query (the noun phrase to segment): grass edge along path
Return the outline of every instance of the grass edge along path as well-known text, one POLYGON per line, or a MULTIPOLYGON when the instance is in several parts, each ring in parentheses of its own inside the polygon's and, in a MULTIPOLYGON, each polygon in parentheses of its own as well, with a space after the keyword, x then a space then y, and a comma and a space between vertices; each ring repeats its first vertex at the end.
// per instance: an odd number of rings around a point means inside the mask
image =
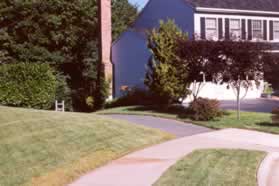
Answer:
POLYGON ((71 113, 61 113, 28 109, 13 108, 0 106, 0 185, 11 186, 23 185, 28 186, 32 185, 37 186, 60 186, 70 183, 82 175, 111 161, 121 157, 131 152, 172 139, 172 135, 156 130, 134 125, 124 121, 113 120, 93 114, 71 113))
POLYGON ((183 110, 175 108, 172 111, 172 108, 166 110, 162 110, 155 108, 151 107, 139 106, 130 106, 126 107, 118 107, 110 109, 103 110, 96 113, 100 115, 119 114, 130 115, 149 116, 165 118, 169 119, 173 119, 206 127, 213 129, 217 129, 235 128, 253 130, 257 131, 270 133, 275 134, 279 134, 279 125, 274 125, 271 118, 272 114, 268 113, 245 112, 241 112, 241 121, 237 120, 236 115, 236 111, 226 111, 226 114, 222 117, 212 121, 194 121, 189 118, 183 116, 183 110))
POLYGON ((250 186, 257 186, 257 176, 258 170, 262 161, 266 155, 266 153, 257 151, 235 150, 215 149, 210 150, 201 150, 195 151, 179 161, 174 165, 167 170, 156 182, 153 186, 168 186, 173 185, 177 186, 192 185, 202 186, 203 185, 227 185, 250 186))

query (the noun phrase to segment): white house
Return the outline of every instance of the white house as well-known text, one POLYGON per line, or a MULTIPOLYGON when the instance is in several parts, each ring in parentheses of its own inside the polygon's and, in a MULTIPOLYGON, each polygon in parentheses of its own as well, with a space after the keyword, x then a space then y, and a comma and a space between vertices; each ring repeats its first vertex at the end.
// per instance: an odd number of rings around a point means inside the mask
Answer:
MULTIPOLYGON (((135 87, 144 88, 144 81, 146 70, 146 65, 150 57, 150 53, 147 47, 146 35, 146 31, 158 27, 160 20, 173 19, 180 28, 191 36, 198 34, 203 38, 219 40, 220 39, 229 38, 232 34, 242 39, 253 40, 272 43, 274 47, 272 52, 279 52, 279 0, 150 0, 138 17, 134 24, 115 41, 112 47, 112 62, 114 66, 114 96, 118 97, 122 95, 122 87, 135 87)), ((228 90, 226 85, 216 85, 211 83, 207 83, 200 93, 201 97, 216 98, 223 100, 236 98, 232 90, 228 90)), ((247 94, 246 98, 259 98, 264 88, 257 89, 254 86, 247 94)))

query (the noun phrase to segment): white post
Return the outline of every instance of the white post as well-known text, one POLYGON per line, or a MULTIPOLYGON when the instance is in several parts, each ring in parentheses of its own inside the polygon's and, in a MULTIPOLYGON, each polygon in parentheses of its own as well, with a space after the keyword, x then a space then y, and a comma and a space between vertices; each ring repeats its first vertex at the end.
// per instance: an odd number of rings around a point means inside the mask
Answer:
POLYGON ((65 103, 63 100, 60 104, 56 99, 55 104, 55 111, 58 112, 65 112, 65 103))
POLYGON ((58 112, 58 101, 56 99, 55 104, 55 111, 58 112))
POLYGON ((62 101, 62 112, 65 112, 65 103, 66 102, 62 101))

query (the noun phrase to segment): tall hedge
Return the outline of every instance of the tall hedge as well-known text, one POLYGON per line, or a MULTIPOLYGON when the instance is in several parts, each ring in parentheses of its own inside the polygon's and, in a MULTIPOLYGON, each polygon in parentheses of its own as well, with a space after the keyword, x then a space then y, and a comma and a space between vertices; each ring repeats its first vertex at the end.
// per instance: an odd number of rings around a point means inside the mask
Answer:
POLYGON ((14 106, 31 108, 42 109, 49 109, 54 103, 57 84, 56 79, 54 72, 48 64, 41 64, 21 63, 16 64, 8 64, 0 65, 0 104, 10 106, 14 106))

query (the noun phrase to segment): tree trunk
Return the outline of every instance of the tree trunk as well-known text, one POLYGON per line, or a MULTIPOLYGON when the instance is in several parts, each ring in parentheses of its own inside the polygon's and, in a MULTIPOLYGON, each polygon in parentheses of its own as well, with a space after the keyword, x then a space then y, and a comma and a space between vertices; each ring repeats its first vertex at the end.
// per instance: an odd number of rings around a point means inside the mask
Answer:
POLYGON ((237 119, 240 120, 240 109, 241 111, 240 104, 240 87, 237 87, 237 119))

